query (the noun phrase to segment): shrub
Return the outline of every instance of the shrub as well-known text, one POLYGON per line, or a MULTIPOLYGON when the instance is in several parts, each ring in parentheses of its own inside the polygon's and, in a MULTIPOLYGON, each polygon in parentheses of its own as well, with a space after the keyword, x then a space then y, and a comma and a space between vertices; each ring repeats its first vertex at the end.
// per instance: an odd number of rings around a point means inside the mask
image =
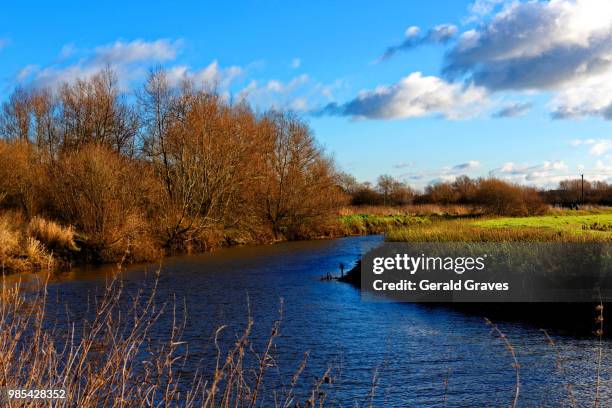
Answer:
POLYGON ((53 166, 52 170, 54 182, 51 191, 52 213, 68 224, 74 225, 83 235, 83 244, 90 256, 102 261, 107 260, 120 259, 135 241, 146 234, 147 224, 139 214, 145 213, 142 204, 143 198, 148 197, 146 178, 146 170, 141 163, 134 162, 103 146, 89 145, 66 156, 53 166))
POLYGON ((15 224, 5 215, 0 216, 0 264, 2 265, 2 269, 10 269, 14 268, 15 259, 19 254, 19 244, 20 236, 19 232, 15 230, 15 224))
POLYGON ((520 216, 540 214, 544 213, 547 208, 536 190, 532 188, 524 187, 497 179, 492 178, 479 181, 475 199, 480 204, 491 214, 499 215, 520 216))
POLYGON ((18 212, 8 212, 0 215, 0 269, 4 272, 10 272, 45 269, 51 269, 57 266, 58 262, 52 255, 51 251, 39 240, 27 234, 22 215, 18 212))
POLYGON ((24 250, 24 254, 29 266, 34 269, 53 269, 55 262, 54 258, 52 256, 43 245, 41 242, 36 239, 31 237, 27 237, 25 241, 24 250))
POLYGON ((32 146, 25 142, 18 141, 8 142, 0 140, 0 175, 0 195, 2 199, 0 203, 3 207, 22 211, 28 216, 36 213, 41 205, 41 197, 39 189, 40 183, 44 181, 42 166, 35 159, 35 154, 32 146))

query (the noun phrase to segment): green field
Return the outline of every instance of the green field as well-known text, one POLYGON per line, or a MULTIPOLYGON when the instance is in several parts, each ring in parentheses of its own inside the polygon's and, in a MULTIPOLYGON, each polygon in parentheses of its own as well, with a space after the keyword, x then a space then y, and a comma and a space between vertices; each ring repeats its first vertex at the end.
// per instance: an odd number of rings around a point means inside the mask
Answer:
POLYGON ((575 212, 566 211, 543 216, 521 217, 512 217, 465 219, 435 219, 428 223, 389 229, 387 233, 387 241, 436 242, 452 241, 489 242, 519 241, 536 242, 612 242, 612 210, 599 210, 591 212, 575 212))
POLYGON ((612 212, 608 213, 603 213, 583 215, 553 215, 526 217, 518 217, 514 218, 510 217, 491 219, 473 222, 472 225, 484 228, 539 228, 557 231, 564 231, 576 233, 605 232, 612 233, 612 212))

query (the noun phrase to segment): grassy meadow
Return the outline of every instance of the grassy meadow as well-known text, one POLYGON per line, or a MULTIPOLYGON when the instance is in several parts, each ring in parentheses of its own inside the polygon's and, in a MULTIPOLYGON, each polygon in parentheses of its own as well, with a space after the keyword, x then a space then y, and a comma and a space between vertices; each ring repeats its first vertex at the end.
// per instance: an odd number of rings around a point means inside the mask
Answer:
POLYGON ((342 216, 342 221, 350 233, 385 233, 387 241, 430 242, 502 242, 511 241, 534 242, 612 242, 612 207, 595 207, 584 210, 560 210, 552 209, 545 215, 522 217, 493 217, 480 214, 477 210, 456 212, 456 207, 445 213, 439 208, 430 213, 413 208, 406 208, 404 214, 391 211, 386 215, 381 209, 375 214, 359 214, 357 209, 352 209, 352 213, 342 216))

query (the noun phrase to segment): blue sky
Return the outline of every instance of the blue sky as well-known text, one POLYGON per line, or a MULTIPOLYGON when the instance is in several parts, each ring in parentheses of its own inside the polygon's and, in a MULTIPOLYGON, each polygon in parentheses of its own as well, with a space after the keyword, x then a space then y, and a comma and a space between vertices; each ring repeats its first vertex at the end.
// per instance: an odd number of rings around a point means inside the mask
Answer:
POLYGON ((11 1, 0 15, 0 96, 4 100, 14 86, 51 86, 85 76, 108 64, 115 68, 126 91, 136 88, 149 67, 163 65, 177 78, 187 75, 203 83, 213 83, 227 98, 246 99, 261 111, 272 106, 297 110, 310 124, 320 142, 334 156, 340 167, 363 181, 374 181, 379 174, 389 173, 419 188, 435 180, 451 180, 459 174, 474 176, 494 175, 525 184, 554 185, 559 179, 584 173, 588 178, 612 181, 612 63, 612 9, 608 2, 595 0, 563 0, 520 2, 498 0, 426 2, 386 1, 290 2, 286 1, 178 2, 147 1, 65 2, 58 1, 32 6, 11 1))

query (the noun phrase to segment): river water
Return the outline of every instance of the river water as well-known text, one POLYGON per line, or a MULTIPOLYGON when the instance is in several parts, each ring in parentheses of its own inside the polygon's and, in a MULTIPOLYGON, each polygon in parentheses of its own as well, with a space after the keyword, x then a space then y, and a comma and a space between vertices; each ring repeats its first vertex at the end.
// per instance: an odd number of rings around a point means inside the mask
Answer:
MULTIPOLYGON (((446 308, 421 306, 417 304, 361 301, 358 289, 336 281, 321 281, 320 277, 329 272, 337 274, 339 262, 351 266, 359 255, 383 241, 380 235, 329 240, 283 243, 276 245, 225 249, 206 254, 165 259, 161 271, 158 299, 172 299, 176 293, 176 304, 187 306, 188 319, 183 339, 189 343, 190 361, 195 365, 211 365, 215 354, 211 337, 218 326, 227 324, 220 341, 226 346, 231 345, 243 328, 250 310, 254 322, 253 347, 260 350, 277 317, 281 297, 284 305, 281 329, 275 350, 276 367, 269 369, 274 373, 265 394, 270 398, 272 389, 282 381, 288 384, 291 375, 299 366, 305 352, 309 352, 309 358, 297 392, 303 392, 330 366, 335 379, 329 387, 332 405, 353 406, 369 400, 373 378, 377 380, 374 406, 404 407, 455 406, 509 406, 514 397, 515 373, 510 355, 499 338, 495 336, 480 316, 468 315, 446 308)), ((552 332, 566 372, 565 378, 557 368, 557 351, 547 343, 543 333, 537 327, 509 322, 497 322, 515 349, 520 366, 520 406, 570 406, 566 384, 571 383, 578 406, 593 406, 599 345, 595 338, 568 336, 552 332)), ((74 269, 59 275, 49 284, 50 296, 73 311, 73 318, 78 318, 84 306, 104 283, 106 269, 74 269)), ((603 345, 601 406, 612 406, 611 345, 607 340, 603 345)), ((125 269, 124 278, 128 286, 151 280, 156 267, 137 265, 125 269)), ((274 406, 268 398, 261 406, 274 406)))

